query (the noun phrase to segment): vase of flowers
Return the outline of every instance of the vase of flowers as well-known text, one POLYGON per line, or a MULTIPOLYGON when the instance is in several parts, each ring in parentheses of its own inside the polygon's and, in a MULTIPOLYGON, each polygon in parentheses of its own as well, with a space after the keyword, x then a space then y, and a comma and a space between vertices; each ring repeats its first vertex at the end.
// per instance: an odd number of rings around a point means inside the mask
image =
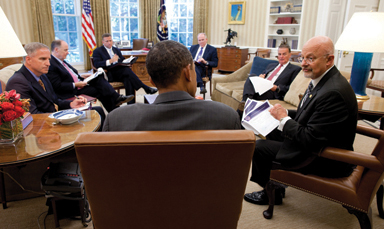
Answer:
POLYGON ((12 91, 6 92, 6 91, 0 94, 0 144, 8 143, 12 143, 18 140, 23 134, 23 128, 21 120, 23 114, 29 110, 29 103, 30 99, 20 99, 20 94, 17 94, 15 90, 10 90, 12 91))

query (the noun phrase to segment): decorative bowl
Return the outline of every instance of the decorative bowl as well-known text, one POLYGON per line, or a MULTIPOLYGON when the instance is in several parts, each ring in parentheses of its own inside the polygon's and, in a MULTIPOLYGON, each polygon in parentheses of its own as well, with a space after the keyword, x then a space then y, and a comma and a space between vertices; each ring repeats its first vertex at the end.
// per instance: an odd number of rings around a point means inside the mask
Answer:
POLYGON ((74 109, 68 109, 70 110, 65 110, 59 111, 49 115, 49 118, 51 118, 55 119, 57 123, 68 124, 74 123, 75 122, 79 120, 84 114, 84 113, 85 112, 74 109))

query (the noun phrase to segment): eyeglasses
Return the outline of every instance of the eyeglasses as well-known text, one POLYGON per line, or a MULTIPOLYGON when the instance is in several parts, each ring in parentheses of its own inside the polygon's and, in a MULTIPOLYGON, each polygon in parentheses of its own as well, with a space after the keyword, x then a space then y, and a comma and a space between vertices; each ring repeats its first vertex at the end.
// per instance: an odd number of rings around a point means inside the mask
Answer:
MULTIPOLYGON (((312 58, 314 57, 307 58, 299 57, 297 58, 300 63, 302 63, 304 61, 308 64, 312 64, 313 62, 317 60, 317 58, 312 58)), ((327 56, 331 54, 326 54, 322 56, 327 56)))

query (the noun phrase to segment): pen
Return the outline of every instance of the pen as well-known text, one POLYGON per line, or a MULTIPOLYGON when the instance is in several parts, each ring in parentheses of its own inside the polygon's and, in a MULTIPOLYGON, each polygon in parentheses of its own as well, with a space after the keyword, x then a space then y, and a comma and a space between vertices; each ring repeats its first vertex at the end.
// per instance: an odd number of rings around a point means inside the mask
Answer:
MULTIPOLYGON (((76 95, 74 96, 78 99, 81 99, 76 95)), ((85 104, 84 101, 83 104, 85 104)))

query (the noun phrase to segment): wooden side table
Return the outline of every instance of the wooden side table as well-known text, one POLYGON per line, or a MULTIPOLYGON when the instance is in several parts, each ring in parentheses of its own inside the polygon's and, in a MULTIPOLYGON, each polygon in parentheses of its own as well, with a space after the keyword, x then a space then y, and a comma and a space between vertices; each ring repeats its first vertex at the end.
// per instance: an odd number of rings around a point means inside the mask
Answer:
POLYGON ((220 71, 233 72, 245 65, 245 61, 247 60, 248 52, 248 48, 244 49, 240 49, 239 47, 223 47, 218 49, 217 48, 218 54, 218 60, 219 58, 218 65, 218 70, 220 71))
POLYGON ((384 118, 383 120, 384 114, 384 98, 383 98, 376 96, 371 96, 370 94, 370 99, 368 100, 358 100, 358 113, 359 119, 365 119, 371 121, 376 121, 380 119, 380 129, 384 130, 384 118))

